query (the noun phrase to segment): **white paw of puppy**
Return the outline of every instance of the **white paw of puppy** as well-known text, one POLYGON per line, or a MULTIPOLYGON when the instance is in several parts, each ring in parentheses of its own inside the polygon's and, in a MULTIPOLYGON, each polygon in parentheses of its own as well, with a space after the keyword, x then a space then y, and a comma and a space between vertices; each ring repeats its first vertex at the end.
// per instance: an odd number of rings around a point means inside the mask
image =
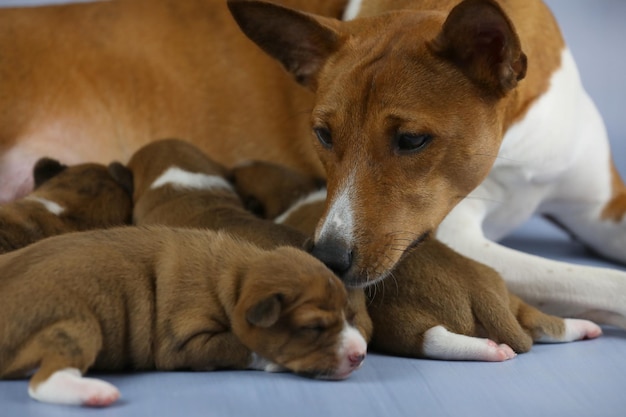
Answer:
POLYGON ((274 373, 281 372, 285 372, 289 370, 282 366, 268 360, 260 356, 253 352, 251 361, 247 369, 257 370, 274 373))
POLYGON ((120 398, 120 394, 117 388, 108 382, 97 379, 82 377, 80 371, 74 368, 67 368, 54 373, 45 381, 33 388, 29 388, 29 395, 37 401, 50 403, 72 405, 80 405, 98 407, 109 406, 120 398))

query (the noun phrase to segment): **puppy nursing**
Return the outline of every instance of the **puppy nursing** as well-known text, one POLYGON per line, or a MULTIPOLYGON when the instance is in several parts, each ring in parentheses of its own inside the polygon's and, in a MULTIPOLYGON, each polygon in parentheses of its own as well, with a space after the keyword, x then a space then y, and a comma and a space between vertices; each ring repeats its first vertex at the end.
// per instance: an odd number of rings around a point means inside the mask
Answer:
MULTIPOLYGON (((437 240, 432 239, 422 242, 419 250, 407 254, 393 273, 393 283, 382 290, 373 292, 367 309, 375 327, 370 347, 390 354, 454 360, 502 361, 529 350, 534 342, 566 342, 599 336, 602 329, 587 320, 563 319, 542 313, 508 292, 500 276, 492 269, 456 253, 437 240)), ((278 219, 281 223, 297 227, 305 233, 313 234, 315 222, 311 222, 311 217, 320 218, 324 209, 323 193, 314 187, 308 187, 311 197, 300 199, 289 209, 289 194, 262 179, 267 177, 265 171, 277 172, 278 167, 259 162, 233 169, 233 178, 240 192, 253 198, 258 206, 269 204, 287 209, 278 219)), ((284 168, 285 178, 297 175, 284 168)), ((296 176, 294 182, 303 184, 296 176)))
POLYGON ((33 171, 35 190, 24 198, 0 206, 0 254, 25 246, 46 237, 68 232, 108 227, 130 223, 132 210, 132 178, 127 168, 115 162, 106 166, 93 163, 81 164, 68 167, 53 159, 43 158, 36 163, 33 171))

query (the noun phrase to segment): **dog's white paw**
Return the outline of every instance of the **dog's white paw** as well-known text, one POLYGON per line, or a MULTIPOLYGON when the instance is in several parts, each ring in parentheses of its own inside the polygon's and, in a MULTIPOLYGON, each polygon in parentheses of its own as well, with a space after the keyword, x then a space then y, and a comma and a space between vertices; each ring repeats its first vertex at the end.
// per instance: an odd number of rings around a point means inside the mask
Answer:
POLYGON ((565 331, 562 342, 567 342, 585 339, 592 339, 598 337, 602 334, 602 329, 597 325, 591 321, 579 319, 564 319, 565 325, 565 331))
POLYGON ((278 372, 284 372, 289 371, 284 367, 268 360, 260 356, 253 352, 251 361, 247 369, 256 370, 275 373, 278 372))
POLYGON ((110 383, 96 379, 82 377, 79 370, 72 368, 67 368, 54 373, 45 381, 33 388, 29 388, 29 394, 33 399, 42 402, 71 405, 81 405, 99 407, 107 406, 118 400, 120 396, 118 389, 110 383))
POLYGON ((544 343, 557 343, 570 342, 585 339, 592 339, 598 337, 602 334, 602 329, 597 325, 591 321, 580 319, 564 319, 565 328, 563 334, 557 336, 547 335, 543 335, 535 342, 544 343))
POLYGON ((517 355, 510 346, 503 344, 499 344, 489 339, 485 339, 458 334, 449 331, 444 327, 440 325, 431 328, 424 333, 423 352, 424 356, 435 359, 452 360, 465 360, 498 362, 508 360, 513 358, 517 355))
POLYGON ((478 354, 483 357, 476 358, 479 360, 495 362, 499 362, 508 360, 513 358, 517 355, 511 347, 506 344, 498 344, 492 340, 485 338, 487 347, 485 351, 478 354))

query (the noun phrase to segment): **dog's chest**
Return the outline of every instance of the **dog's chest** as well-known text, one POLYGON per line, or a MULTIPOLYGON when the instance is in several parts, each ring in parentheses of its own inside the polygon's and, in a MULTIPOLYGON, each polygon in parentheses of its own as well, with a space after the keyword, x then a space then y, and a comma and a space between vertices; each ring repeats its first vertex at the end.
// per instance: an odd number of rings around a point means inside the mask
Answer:
POLYGON ((485 234, 492 239, 498 239, 507 234, 531 216, 546 197, 554 188, 559 186, 560 179, 579 159, 584 148, 576 124, 571 122, 579 110, 581 97, 584 93, 574 61, 569 51, 565 50, 562 56, 562 67, 552 75, 549 90, 533 104, 523 119, 511 126, 505 135, 499 154, 488 177, 470 196, 467 204, 472 204, 471 199, 480 200, 485 207, 485 220, 483 224, 485 234))

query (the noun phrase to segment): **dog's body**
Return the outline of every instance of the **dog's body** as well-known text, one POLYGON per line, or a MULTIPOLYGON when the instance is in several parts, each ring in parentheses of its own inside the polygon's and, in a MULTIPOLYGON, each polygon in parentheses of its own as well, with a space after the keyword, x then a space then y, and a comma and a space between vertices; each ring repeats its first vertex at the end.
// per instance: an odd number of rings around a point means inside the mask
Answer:
POLYGON ((49 158, 43 158, 36 163, 33 172, 35 190, 26 197, 0 206, 0 253, 8 252, 25 246, 46 237, 76 231, 130 224, 132 211, 132 178, 127 169, 119 163, 113 163, 108 166, 91 163, 81 164, 69 167, 49 158))
POLYGON ((612 163, 602 120, 581 85, 576 68, 549 10, 539 0, 493 1, 364 0, 292 1, 282 3, 331 17, 346 9, 345 23, 255 2, 230 2, 230 7, 242 30, 315 93, 300 89, 274 64, 240 34, 221 1, 128 0, 27 10, 0 11, 1 96, 2 199, 11 199, 28 188, 20 169, 44 153, 68 162, 127 159, 133 151, 156 137, 185 137, 226 166, 249 158, 276 162, 328 180, 328 206, 316 233, 313 253, 338 272, 348 284, 364 285, 386 277, 404 253, 432 233, 460 252, 496 268, 516 295, 559 315, 582 316, 626 328, 626 273, 564 264, 507 250, 494 242, 534 213, 547 215, 601 255, 626 263, 625 187, 612 163), (48 37, 48 26, 56 26, 58 36, 48 37), (311 123, 319 140, 309 140, 311 123), (72 150, 61 140, 72 140, 72 150))
MULTIPOLYGON (((134 207, 133 214, 135 225, 158 225, 206 229, 226 232, 230 235, 268 250, 283 246, 304 247, 309 236, 293 228, 277 224, 272 221, 258 218, 246 209, 238 195, 227 180, 230 175, 228 170, 205 155, 196 147, 184 141, 175 139, 167 139, 153 142, 139 149, 131 158, 128 164, 134 178, 134 207)), ((357 329, 367 342, 371 338, 372 324, 366 310, 364 293, 357 289, 349 289, 347 314, 351 325, 357 329)))
MULTIPOLYGON (((585 320, 563 319, 543 313, 510 293, 498 273, 492 269, 457 253, 435 239, 427 239, 419 250, 408 254, 393 271, 393 283, 377 291, 369 291, 368 311, 375 327, 370 348, 389 354, 437 359, 499 361, 510 359, 517 353, 527 352, 534 341, 543 342, 565 342, 596 337, 602 333, 598 326, 585 320)), ((256 162, 233 168, 232 173, 238 192, 254 201, 256 207, 270 207, 284 210, 275 220, 279 223, 293 227, 312 237, 317 221, 324 212, 325 205, 324 190, 287 168, 263 162, 256 162)))
POLYGON ((266 368, 269 361, 296 372, 323 378, 345 378, 362 362, 366 348, 364 339, 345 320, 346 293, 341 282, 320 262, 303 252, 287 247, 266 251, 220 232, 157 227, 147 228, 127 227, 98 231, 75 233, 52 237, 0 257, 0 377, 23 377, 36 368, 29 385, 30 396, 41 401, 72 404, 107 405, 119 398, 118 390, 106 382, 80 377, 88 368, 107 370, 138 369, 178 369, 209 370, 219 368, 266 368))

